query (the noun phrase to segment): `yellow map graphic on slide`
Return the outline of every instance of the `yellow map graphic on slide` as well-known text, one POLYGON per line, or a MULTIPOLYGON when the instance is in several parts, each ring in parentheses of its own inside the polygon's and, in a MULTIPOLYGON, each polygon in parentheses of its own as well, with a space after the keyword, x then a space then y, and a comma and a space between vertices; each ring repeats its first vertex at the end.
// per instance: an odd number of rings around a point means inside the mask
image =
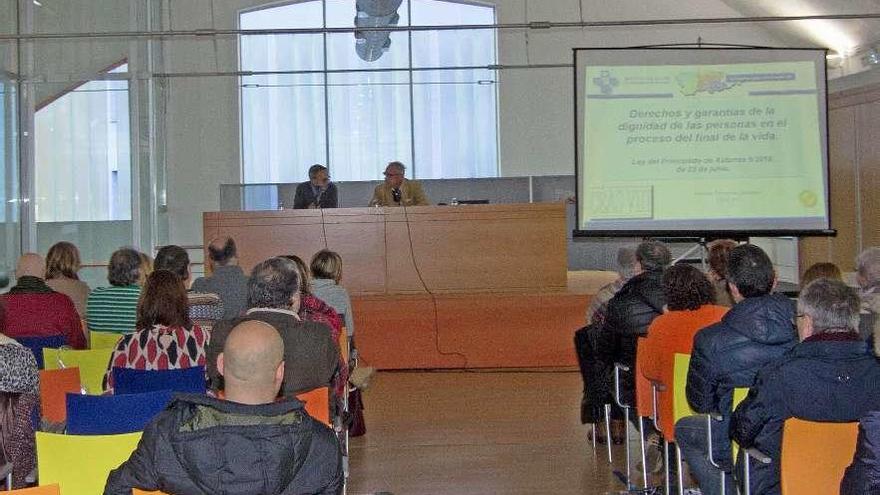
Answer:
POLYGON ((738 84, 737 82, 731 83, 727 81, 726 73, 718 71, 708 70, 701 70, 697 72, 687 72, 679 73, 675 78, 684 96, 694 96, 703 92, 711 94, 724 91, 732 88, 738 84))
POLYGON ((638 186, 629 185, 625 186, 597 187, 588 188, 586 199, 586 217, 593 219, 629 219, 652 218, 653 214, 653 191, 651 186, 638 186))

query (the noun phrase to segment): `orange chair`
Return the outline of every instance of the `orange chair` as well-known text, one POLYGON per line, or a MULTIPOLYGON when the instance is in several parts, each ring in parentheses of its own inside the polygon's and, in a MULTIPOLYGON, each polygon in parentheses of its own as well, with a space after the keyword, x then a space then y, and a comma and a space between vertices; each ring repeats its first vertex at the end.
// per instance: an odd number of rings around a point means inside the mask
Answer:
POLYGON ((855 452, 858 433, 858 422, 839 423, 815 422, 792 418, 784 422, 781 456, 781 490, 783 495, 820 495, 837 493, 846 468, 852 461, 855 452), (822 462, 815 462, 820 457, 822 462))
POLYGON ((348 335, 345 327, 343 326, 341 329, 339 337, 338 342, 340 353, 346 364, 349 362, 350 354, 348 335))
POLYGON ((52 423, 58 423, 66 421, 66 393, 81 393, 81 385, 79 368, 70 368, 43 370, 39 370, 40 388, 40 401, 43 418, 52 423))
POLYGON ((297 399, 304 403, 306 412, 315 419, 327 425, 332 427, 330 420, 329 399, 330 393, 328 387, 320 387, 307 392, 301 393, 296 395, 297 399))
POLYGON ((13 495, 60 495, 60 489, 58 483, 48 485, 21 489, 4 492, 13 495))
POLYGON ((132 491, 132 495, 168 495, 164 493, 166 492, 156 491, 146 491, 135 488, 132 491))

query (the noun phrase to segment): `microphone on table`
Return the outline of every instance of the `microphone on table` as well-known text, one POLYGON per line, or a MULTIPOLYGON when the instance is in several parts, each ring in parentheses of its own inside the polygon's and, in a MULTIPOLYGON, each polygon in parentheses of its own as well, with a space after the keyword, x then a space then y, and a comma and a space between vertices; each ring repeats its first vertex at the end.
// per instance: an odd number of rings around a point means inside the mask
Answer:
POLYGON ((401 190, 398 188, 393 188, 392 191, 392 195, 394 202, 399 203, 401 202, 402 196, 401 190))

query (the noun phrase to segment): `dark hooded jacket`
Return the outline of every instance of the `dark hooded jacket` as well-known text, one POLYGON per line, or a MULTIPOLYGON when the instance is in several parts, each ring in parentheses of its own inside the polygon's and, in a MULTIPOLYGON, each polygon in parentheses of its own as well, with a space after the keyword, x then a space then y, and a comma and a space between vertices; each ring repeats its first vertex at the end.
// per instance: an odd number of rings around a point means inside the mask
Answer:
POLYGON ((847 469, 843 478, 840 491, 840 495, 875 495, 880 494, 880 411, 872 411, 861 418, 859 428, 857 447, 853 462, 847 469))
POLYGON ((630 372, 621 374, 621 397, 623 404, 635 405, 635 377, 634 372, 638 339, 645 336, 652 321, 662 313, 666 300, 662 285, 663 271, 653 270, 633 276, 609 302, 605 324, 601 333, 598 353, 598 358, 610 368, 616 362, 630 367, 630 372))
MULTIPOLYGON (((735 410, 731 418, 730 435, 744 448, 754 448, 768 455, 772 461, 768 464, 752 462, 750 471, 752 495, 778 495, 780 491, 779 472, 783 425, 786 419, 793 417, 816 422, 854 422, 865 414, 880 407, 880 363, 869 350, 867 343, 852 332, 850 340, 839 340, 847 334, 815 335, 798 344, 781 359, 772 363, 760 371, 748 396, 735 410)), ((816 452, 817 460, 822 458, 821 452, 816 452)))
POLYGON ((686 392, 687 398, 695 413, 721 413, 722 421, 713 425, 713 455, 728 471, 732 465, 728 433, 733 389, 752 386, 758 371, 767 364, 781 357, 798 342, 793 320, 796 314, 794 301, 780 294, 772 294, 758 297, 747 298, 733 306, 719 322, 698 332, 695 338, 687 379, 686 392))
POLYGON ((128 461, 109 474, 104 495, 130 495, 134 487, 150 491, 159 490, 177 495, 207 495, 220 493, 296 495, 317 494, 325 495, 341 493, 343 478, 341 452, 335 435, 329 428, 307 415, 301 402, 294 399, 268 404, 252 406, 196 395, 177 395, 168 408, 147 425, 137 448, 128 461))

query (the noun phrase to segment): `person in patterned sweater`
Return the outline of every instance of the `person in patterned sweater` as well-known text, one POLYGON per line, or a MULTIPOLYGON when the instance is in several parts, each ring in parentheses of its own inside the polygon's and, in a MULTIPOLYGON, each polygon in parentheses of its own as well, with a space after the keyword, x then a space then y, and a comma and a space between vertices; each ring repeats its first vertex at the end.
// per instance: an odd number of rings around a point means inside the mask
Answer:
POLYGON ((193 324, 188 316, 188 300, 186 290, 183 283, 178 276, 168 270, 156 270, 148 277, 142 298, 138 306, 137 315, 136 331, 121 338, 112 355, 104 381, 106 391, 113 391, 112 371, 114 367, 148 370, 184 369, 194 366, 205 366, 208 335, 199 325, 193 324))

